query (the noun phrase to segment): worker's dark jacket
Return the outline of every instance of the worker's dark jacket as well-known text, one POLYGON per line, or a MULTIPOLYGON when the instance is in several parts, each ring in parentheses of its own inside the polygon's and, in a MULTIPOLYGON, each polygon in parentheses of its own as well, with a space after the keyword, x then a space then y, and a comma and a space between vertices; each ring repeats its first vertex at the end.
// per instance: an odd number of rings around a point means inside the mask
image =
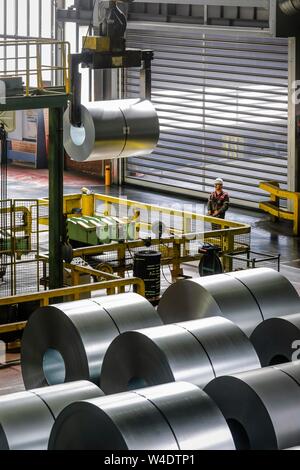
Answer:
POLYGON ((225 214, 229 207, 229 198, 228 193, 227 193, 223 191, 219 194, 215 192, 211 193, 208 202, 208 211, 213 213, 215 211, 219 211, 219 215, 218 215, 214 217, 225 218, 225 214))

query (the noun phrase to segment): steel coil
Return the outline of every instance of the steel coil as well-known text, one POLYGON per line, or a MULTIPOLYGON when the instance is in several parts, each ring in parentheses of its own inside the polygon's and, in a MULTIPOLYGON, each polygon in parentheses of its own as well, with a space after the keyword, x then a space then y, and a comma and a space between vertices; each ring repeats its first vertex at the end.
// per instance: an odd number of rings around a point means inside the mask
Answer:
POLYGON ((66 110, 64 117, 64 148, 71 159, 81 162, 122 158, 126 158, 132 156, 147 156, 153 151, 157 144, 159 137, 159 123, 157 114, 154 107, 150 101, 137 99, 127 99, 129 100, 110 101, 89 103, 85 106, 81 105, 82 125, 80 128, 73 127, 70 122, 69 115, 69 109, 66 110))
POLYGON ((49 440, 49 450, 55 450, 165 450, 179 450, 176 440, 169 426, 161 414, 150 401, 134 393, 124 393, 106 397, 77 402, 66 407, 58 417, 52 430, 49 440))
POLYGON ((300 388, 298 383, 285 373, 278 369, 271 367, 234 375, 220 377, 215 379, 205 387, 205 391, 215 402, 223 414, 231 430, 237 449, 264 449, 273 450, 296 446, 300 444, 300 388))
POLYGON ((296 14, 300 12, 300 0, 280 0, 279 4, 280 8, 284 14, 291 16, 296 14))
POLYGON ((300 312, 300 300, 296 291, 289 281, 279 273, 271 269, 265 268, 258 268, 248 270, 180 281, 170 286, 163 295, 158 307, 158 312, 165 324, 213 316, 222 316, 234 322, 249 336, 257 326, 266 318, 296 313, 300 312))
POLYGON ((260 367, 260 363, 253 347, 246 335, 235 325, 228 320, 220 317, 211 318, 171 325, 167 325, 124 333, 114 340, 108 349, 103 362, 100 382, 100 386, 107 394, 177 381, 185 381, 203 387, 218 375, 243 371, 260 367))
POLYGON ((78 381, 46 387, 29 390, 30 392, 38 396, 47 406, 55 419, 63 409, 74 401, 97 397, 105 395, 100 388, 91 382, 83 380, 84 381, 78 381))
POLYGON ((123 294, 94 298, 93 301, 99 304, 109 315, 117 327, 119 333, 140 328, 144 328, 162 325, 162 321, 151 303, 141 296, 134 293, 127 293, 123 294))
POLYGON ((264 320, 270 318, 298 313, 300 313, 300 299, 296 290, 288 279, 278 272, 269 268, 256 268, 253 269, 228 273, 227 275, 240 281, 251 293, 258 305, 264 320))
POLYGON ((298 350, 298 359, 300 356, 300 313, 283 317, 279 317, 266 320, 257 327, 251 335, 250 339, 260 359, 262 366, 267 366, 285 363, 291 361, 298 350))
POLYGON ((158 312, 163 322, 167 324, 171 323, 197 319, 205 317, 220 316, 227 318, 237 324, 245 333, 250 335, 253 330, 262 320, 261 314, 257 304, 248 290, 237 280, 230 277, 225 274, 220 274, 207 277, 179 281, 168 288, 163 295, 158 307, 158 312))
POLYGON ((151 401, 161 412, 172 429, 180 450, 231 450, 235 449, 232 436, 230 432, 227 424, 222 414, 213 401, 198 387, 189 383, 177 382, 143 389, 135 392, 151 401))
POLYGON ((38 389, 25 392, 16 393, 0 397, 0 450, 47 450, 49 437, 56 417, 63 409, 74 401, 96 397, 103 395, 103 392, 95 385, 88 382, 82 381, 62 385, 49 387, 45 389, 38 389))
POLYGON ((197 387, 191 384, 178 382, 131 392, 128 392, 96 399, 81 401, 67 407, 59 416, 53 428, 49 442, 49 449, 74 450, 168 450, 231 450, 235 448, 230 431, 223 416, 220 411, 209 397, 197 387))
POLYGON ((300 360, 299 360, 288 363, 287 363, 274 366, 274 368, 280 370, 286 374, 290 377, 296 382, 300 385, 300 360))
POLYGON ((112 340, 126 329, 139 328, 162 324, 155 310, 147 300, 136 294, 120 294, 120 296, 112 296, 110 300, 93 299, 71 302, 40 308, 32 314, 25 329, 22 341, 21 355, 22 373, 25 386, 28 389, 78 380, 90 380, 98 385, 104 355, 112 340), (124 304, 120 310, 120 303, 124 304), (107 304, 105 308, 100 305, 107 304))

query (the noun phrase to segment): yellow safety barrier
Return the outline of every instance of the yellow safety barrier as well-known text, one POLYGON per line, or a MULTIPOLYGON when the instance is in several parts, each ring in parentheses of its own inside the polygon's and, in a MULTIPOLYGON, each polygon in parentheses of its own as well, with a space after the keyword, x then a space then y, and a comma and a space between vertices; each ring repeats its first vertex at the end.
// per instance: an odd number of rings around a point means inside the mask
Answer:
MULTIPOLYGON (((62 298, 66 296, 73 296, 74 300, 78 300, 81 294, 94 292, 92 291, 106 290, 108 294, 115 294, 116 289, 121 289, 127 286, 136 286, 137 293, 143 296, 145 295, 145 285, 143 280, 133 277, 134 278, 115 279, 102 282, 71 287, 68 287, 52 290, 21 295, 7 297, 0 299, 0 306, 7 306, 22 303, 39 301, 41 306, 45 306, 49 305, 51 299, 62 298)), ((0 325, 0 334, 21 330, 25 328, 27 322, 19 322, 10 324, 0 325)))
POLYGON ((294 235, 300 235, 300 193, 288 191, 281 189, 277 182, 269 181, 271 182, 262 182, 259 184, 259 188, 269 193, 270 193, 270 200, 266 202, 260 202, 259 208, 273 216, 275 220, 281 219, 290 220, 293 222, 293 231, 294 235), (280 199, 285 199, 293 202, 293 210, 290 210, 280 207, 280 199))
MULTIPOLYGON (((70 73, 70 51, 71 47, 68 42, 51 39, 27 38, 29 39, 8 39, 0 40, 0 79, 10 76, 15 77, 22 77, 25 87, 25 96, 29 96, 38 90, 52 94, 60 94, 54 87, 47 88, 47 84, 51 75, 57 74, 61 75, 61 81, 67 95, 71 92, 70 73), (59 58, 56 65, 48 64, 49 48, 51 54, 59 58), (8 62, 8 67, 6 71, 5 66, 8 62), (18 63, 23 65, 17 67, 18 63), (15 60, 17 56, 19 62, 15 60)), ((8 101, 14 97, 9 96, 8 101)))

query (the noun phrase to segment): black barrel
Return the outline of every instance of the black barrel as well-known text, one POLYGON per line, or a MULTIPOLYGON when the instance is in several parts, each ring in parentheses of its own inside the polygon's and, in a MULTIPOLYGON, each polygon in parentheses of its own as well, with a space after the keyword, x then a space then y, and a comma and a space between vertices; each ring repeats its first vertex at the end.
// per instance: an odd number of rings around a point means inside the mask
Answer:
POLYGON ((199 249, 199 253, 203 255, 200 260, 198 270, 201 277, 224 273, 223 272, 223 266, 218 254, 220 250, 220 248, 213 245, 208 244, 203 246, 199 249))
POLYGON ((134 258, 134 265, 133 270, 134 276, 143 279, 145 283, 145 297, 150 301, 154 301, 159 300, 160 296, 161 282, 161 253, 156 251, 146 250, 135 253, 134 258))

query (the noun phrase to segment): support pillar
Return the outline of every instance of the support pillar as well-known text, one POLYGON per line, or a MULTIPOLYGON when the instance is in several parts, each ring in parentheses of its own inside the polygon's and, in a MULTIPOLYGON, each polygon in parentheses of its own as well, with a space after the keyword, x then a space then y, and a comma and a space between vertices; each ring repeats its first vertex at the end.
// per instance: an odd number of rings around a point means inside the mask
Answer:
POLYGON ((64 231, 63 202, 63 181, 64 161, 63 138, 63 108, 54 108, 49 110, 49 199, 49 285, 50 289, 54 289, 63 287, 63 269, 62 246, 62 238, 64 231))

